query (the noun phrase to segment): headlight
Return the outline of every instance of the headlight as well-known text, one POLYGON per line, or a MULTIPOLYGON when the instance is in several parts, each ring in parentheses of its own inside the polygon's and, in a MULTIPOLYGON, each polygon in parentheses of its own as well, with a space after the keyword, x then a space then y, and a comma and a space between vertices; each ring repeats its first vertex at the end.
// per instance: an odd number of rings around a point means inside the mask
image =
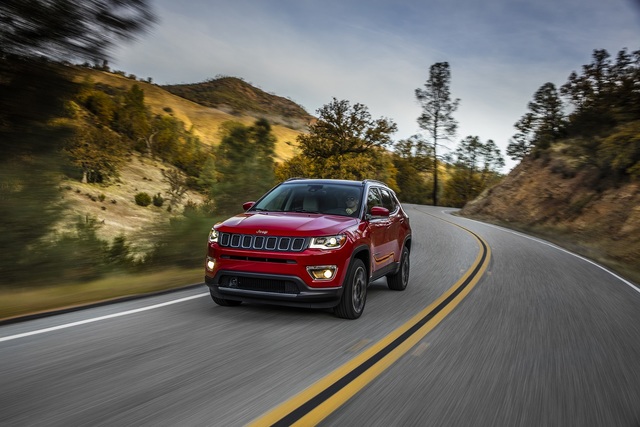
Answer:
POLYGON ((340 234, 342 235, 329 236, 312 238, 311 242, 309 247, 316 249, 336 249, 342 247, 346 241, 346 235, 340 234))
POLYGON ((212 243, 217 242, 218 240, 218 232, 213 227, 209 235, 209 242, 212 243))

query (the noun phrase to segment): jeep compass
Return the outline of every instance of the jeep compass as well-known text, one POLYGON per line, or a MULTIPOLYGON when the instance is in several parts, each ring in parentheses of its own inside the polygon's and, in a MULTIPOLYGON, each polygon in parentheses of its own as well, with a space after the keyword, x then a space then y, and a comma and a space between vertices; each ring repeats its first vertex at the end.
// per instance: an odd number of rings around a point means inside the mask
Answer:
POLYGON ((273 188, 256 202, 248 202, 243 205, 245 212, 214 225, 209 235, 205 271, 205 280, 214 302, 222 306, 235 306, 244 302, 315 308, 332 308, 338 317, 352 319, 360 317, 364 310, 369 283, 385 276, 389 289, 402 291, 406 288, 409 278, 411 242, 411 231, 409 219, 393 191, 382 182, 371 180, 358 181, 323 179, 290 179, 273 188))

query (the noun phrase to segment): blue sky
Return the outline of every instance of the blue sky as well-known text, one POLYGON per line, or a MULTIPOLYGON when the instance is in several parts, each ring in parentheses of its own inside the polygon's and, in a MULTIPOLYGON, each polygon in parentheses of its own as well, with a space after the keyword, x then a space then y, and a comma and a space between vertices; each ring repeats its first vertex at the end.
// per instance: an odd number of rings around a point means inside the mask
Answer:
POLYGON ((447 145, 452 148, 467 135, 479 136, 483 142, 492 138, 501 149, 507 163, 504 173, 516 165, 506 155, 506 147, 515 130, 513 124, 527 112, 527 104, 537 89, 545 83, 564 84, 571 72, 590 62, 593 49, 606 49, 614 56, 621 48, 640 49, 640 0, 540 0, 536 1, 504 0, 432 0, 428 1, 386 0, 233 0, 195 1, 151 0, 160 22, 137 41, 120 47, 113 52, 111 67, 163 84, 196 83, 221 75, 240 77, 265 91, 289 98, 303 106, 311 114, 334 98, 366 105, 374 118, 388 117, 398 124, 395 141, 421 132, 416 121, 421 109, 415 98, 415 89, 425 85, 431 64, 445 61, 450 64, 452 97, 460 98, 460 106, 454 116, 459 124, 457 137, 447 145))

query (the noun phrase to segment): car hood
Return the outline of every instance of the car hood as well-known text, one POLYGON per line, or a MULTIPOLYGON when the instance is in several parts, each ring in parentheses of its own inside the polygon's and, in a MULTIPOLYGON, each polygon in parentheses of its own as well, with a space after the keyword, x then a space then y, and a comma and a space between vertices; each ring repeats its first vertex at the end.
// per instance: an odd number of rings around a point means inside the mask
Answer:
POLYGON ((256 234, 282 236, 318 236, 335 234, 343 231, 347 228, 356 225, 358 220, 350 217, 314 214, 292 213, 264 213, 247 213, 234 216, 214 227, 220 232, 247 234, 256 234))

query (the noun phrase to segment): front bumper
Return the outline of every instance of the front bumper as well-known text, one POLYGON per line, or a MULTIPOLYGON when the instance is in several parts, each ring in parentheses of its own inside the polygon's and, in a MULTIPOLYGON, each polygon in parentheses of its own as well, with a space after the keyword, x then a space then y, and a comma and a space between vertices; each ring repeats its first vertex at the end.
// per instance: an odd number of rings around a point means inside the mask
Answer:
POLYGON ((335 306, 339 303, 343 291, 343 287, 319 288, 310 288, 303 280, 296 276, 260 273, 254 273, 229 270, 218 270, 214 277, 205 276, 205 282, 210 289, 213 296, 223 299, 255 303, 262 303, 296 307, 313 308, 330 308, 335 306))

